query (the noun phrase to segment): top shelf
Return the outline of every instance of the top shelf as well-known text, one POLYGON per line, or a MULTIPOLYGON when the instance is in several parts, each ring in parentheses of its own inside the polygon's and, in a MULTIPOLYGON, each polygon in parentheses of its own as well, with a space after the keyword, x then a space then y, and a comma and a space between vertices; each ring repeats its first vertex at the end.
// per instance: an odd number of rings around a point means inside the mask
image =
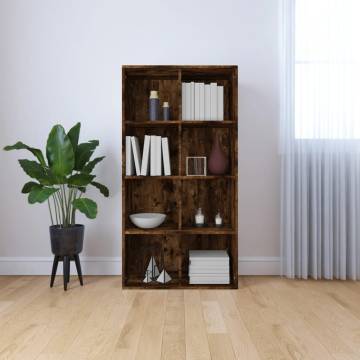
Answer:
POLYGON ((125 121, 126 125, 134 127, 167 127, 176 126, 180 125, 184 127, 229 127, 236 126, 236 122, 232 121, 202 121, 198 120, 192 121, 170 120, 166 121, 162 120, 155 121, 125 121))

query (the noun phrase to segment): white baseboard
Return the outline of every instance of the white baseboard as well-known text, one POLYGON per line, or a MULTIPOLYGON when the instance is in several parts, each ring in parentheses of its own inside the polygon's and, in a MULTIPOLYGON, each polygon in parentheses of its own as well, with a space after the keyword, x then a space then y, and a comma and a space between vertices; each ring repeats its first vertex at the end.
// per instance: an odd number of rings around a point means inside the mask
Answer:
MULTIPOLYGON (((53 257, 0 257, 0 275, 49 275, 51 272, 53 257)), ((276 257, 239 257, 238 264, 239 275, 280 275, 280 258, 276 257)), ((121 275, 121 257, 81 257, 82 270, 84 275, 121 275)), ((71 264, 71 274, 76 274, 75 264, 71 264)), ((59 264, 58 271, 58 275, 62 274, 62 264, 59 264)))
POLYGON ((280 257, 239 257, 238 262, 238 269, 239 275, 280 275, 280 257))
MULTIPOLYGON (((0 275, 49 275, 52 269, 53 257, 0 257, 0 275)), ((84 275, 121 275, 121 257, 80 257, 82 271, 84 275)), ((76 275, 76 270, 75 265, 71 261, 71 274, 76 275)), ((62 275, 62 263, 59 263, 57 274, 62 275)))

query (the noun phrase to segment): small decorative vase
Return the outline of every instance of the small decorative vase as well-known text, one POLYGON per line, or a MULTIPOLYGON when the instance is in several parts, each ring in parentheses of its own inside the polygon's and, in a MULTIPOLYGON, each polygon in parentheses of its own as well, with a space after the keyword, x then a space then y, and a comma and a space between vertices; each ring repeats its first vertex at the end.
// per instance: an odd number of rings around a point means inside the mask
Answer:
POLYGON ((228 160, 225 154, 221 148, 219 138, 217 133, 214 139, 211 152, 209 156, 208 164, 208 168, 210 173, 216 175, 220 175, 225 174, 228 170, 228 160))
POLYGON ((163 120, 168 121, 166 120, 170 120, 170 109, 169 104, 168 102, 164 102, 163 105, 163 120))
POLYGON ((150 91, 149 106, 149 119, 150 121, 154 121, 159 119, 159 100, 158 91, 152 90, 150 91))

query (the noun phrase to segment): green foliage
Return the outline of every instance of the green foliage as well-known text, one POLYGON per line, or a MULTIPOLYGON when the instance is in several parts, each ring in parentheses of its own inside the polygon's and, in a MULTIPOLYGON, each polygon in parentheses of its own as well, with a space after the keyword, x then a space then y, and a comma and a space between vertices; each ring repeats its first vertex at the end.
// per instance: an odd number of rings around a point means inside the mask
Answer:
POLYGON ((13 145, 4 147, 4 150, 8 151, 13 150, 28 150, 36 157, 37 161, 23 159, 19 160, 20 165, 26 174, 37 181, 30 181, 24 184, 21 192, 28 195, 28 201, 30 204, 48 202, 51 220, 53 224, 55 223, 64 227, 75 225, 75 214, 77 209, 91 219, 95 218, 97 214, 97 205, 93 200, 81 197, 86 191, 86 187, 90 184, 98 189, 105 197, 109 197, 109 191, 107 187, 99 183, 94 181, 95 175, 91 174, 97 164, 104 159, 104 156, 95 158, 91 160, 92 155, 99 144, 99 140, 92 140, 79 144, 79 139, 81 124, 78 123, 71 128, 67 134, 61 125, 55 125, 52 129, 48 137, 46 147, 46 160, 40 149, 33 148, 19 141, 13 145))
POLYGON ((90 140, 90 141, 86 143, 82 143, 78 145, 76 150, 75 157, 75 170, 82 171, 82 170, 85 165, 90 159, 97 146, 99 145, 99 141, 95 140, 90 140))
POLYGON ((69 185, 78 186, 85 186, 89 184, 95 177, 94 175, 85 174, 83 173, 79 173, 81 174, 76 174, 69 177, 68 179, 68 183, 69 185))
POLYGON ((86 198, 78 198, 73 201, 73 206, 88 217, 88 218, 92 219, 96 218, 97 212, 97 205, 93 200, 86 198))
POLYGON ((33 148, 19 141, 13 145, 4 147, 4 150, 7 151, 16 150, 20 150, 25 149, 31 152, 38 160, 42 166, 46 166, 45 160, 43 155, 40 149, 33 148))
POLYGON ((72 144, 69 138, 66 134, 64 128, 60 125, 55 125, 51 131, 48 137, 46 148, 46 153, 50 169, 54 175, 62 177, 67 175, 71 173, 74 167, 74 153, 72 144))
POLYGON ((79 121, 77 124, 70 129, 67 135, 72 145, 74 154, 75 154, 78 144, 78 143, 80 132, 81 125, 79 121))
POLYGON ((56 192, 60 190, 59 189, 48 187, 34 187, 30 192, 28 198, 28 202, 31 204, 38 203, 42 203, 45 201, 52 195, 56 192))
POLYGON ((109 197, 109 192, 108 188, 104 185, 97 182, 92 181, 91 183, 94 187, 98 188, 101 193, 106 197, 109 197))
POLYGON ((38 187, 42 188, 42 185, 38 183, 30 181, 30 182, 25 183, 23 187, 21 192, 25 194, 30 192, 33 188, 38 187))
POLYGON ((90 161, 83 167, 82 172, 85 173, 90 174, 93 170, 97 163, 101 162, 105 157, 106 156, 101 156, 103 157, 98 157, 93 160, 90 161))

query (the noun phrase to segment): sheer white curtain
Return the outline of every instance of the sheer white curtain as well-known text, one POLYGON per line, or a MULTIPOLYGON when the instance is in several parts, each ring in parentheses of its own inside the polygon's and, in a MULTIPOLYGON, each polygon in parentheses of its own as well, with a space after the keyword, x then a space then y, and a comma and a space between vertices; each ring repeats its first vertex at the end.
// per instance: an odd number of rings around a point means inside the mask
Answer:
POLYGON ((360 41, 359 0, 283 0, 281 4, 281 157, 282 161, 281 194, 281 226, 282 274, 289 277, 340 279, 360 279, 360 41))

